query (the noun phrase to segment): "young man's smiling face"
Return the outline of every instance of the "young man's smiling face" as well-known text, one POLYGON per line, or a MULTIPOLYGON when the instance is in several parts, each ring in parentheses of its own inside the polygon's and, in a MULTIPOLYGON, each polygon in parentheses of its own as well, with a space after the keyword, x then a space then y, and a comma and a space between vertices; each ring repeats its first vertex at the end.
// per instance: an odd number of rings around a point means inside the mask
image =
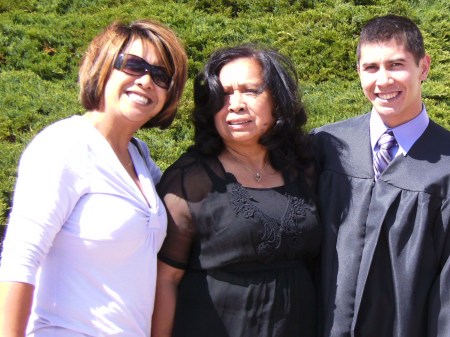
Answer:
POLYGON ((424 57, 417 63, 412 54, 405 49, 404 45, 399 43, 395 40, 385 42, 369 43, 361 45, 360 57, 357 68, 364 93, 367 98, 371 102, 385 124, 390 127, 394 127, 402 124, 416 117, 422 111, 421 82, 427 78, 430 67, 430 59, 428 55, 424 57))

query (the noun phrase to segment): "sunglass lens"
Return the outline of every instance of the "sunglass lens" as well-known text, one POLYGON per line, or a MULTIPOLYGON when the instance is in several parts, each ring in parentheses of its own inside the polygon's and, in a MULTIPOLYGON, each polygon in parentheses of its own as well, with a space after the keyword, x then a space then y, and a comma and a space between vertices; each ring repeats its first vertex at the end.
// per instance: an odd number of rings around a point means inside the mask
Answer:
POLYGON ((146 65, 143 60, 134 57, 130 57, 130 55, 127 55, 129 56, 125 58, 123 66, 122 65, 123 70, 132 75, 141 76, 145 74, 146 72, 146 65))
POLYGON ((165 70, 160 68, 154 67, 154 68, 150 70, 151 76, 153 80, 157 85, 162 87, 164 88, 168 88, 170 84, 170 78, 166 72, 165 71, 165 70))

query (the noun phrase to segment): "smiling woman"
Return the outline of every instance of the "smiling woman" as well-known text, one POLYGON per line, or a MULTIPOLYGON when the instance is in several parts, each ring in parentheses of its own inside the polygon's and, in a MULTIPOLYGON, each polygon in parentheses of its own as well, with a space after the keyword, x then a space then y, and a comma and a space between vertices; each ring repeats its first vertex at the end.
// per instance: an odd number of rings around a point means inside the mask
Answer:
MULTIPOLYGON (((104 96, 100 104, 99 109, 91 112, 88 116, 91 117, 94 123, 101 123, 105 125, 121 124, 121 133, 126 133, 127 128, 133 133, 140 127, 160 114, 164 114, 163 107, 167 101, 168 93, 168 85, 171 80, 164 67, 159 67, 166 75, 166 85, 162 86, 158 85, 160 77, 155 80, 148 71, 142 71, 137 74, 134 70, 132 75, 126 66, 130 61, 128 57, 125 60, 125 66, 118 70, 115 66, 111 72, 110 77, 104 88, 104 96)), ((137 57, 147 64, 146 60, 154 64, 161 64, 160 58, 153 44, 143 41, 140 39, 134 39, 125 49, 128 55, 133 55, 135 62, 137 57)), ((165 113, 166 117, 172 118, 174 113, 169 114, 165 113)), ((120 59, 123 54, 119 54, 116 59, 120 59)), ((119 62, 116 60, 115 65, 119 62)))
MULTIPOLYGON (((136 48, 141 48, 143 53, 147 48, 154 48, 154 54, 149 53, 159 61, 158 66, 166 72, 171 79, 167 91, 167 100, 158 115, 148 121, 143 127, 156 127, 164 128, 168 127, 174 119, 178 102, 182 94, 187 77, 187 57, 183 48, 176 36, 169 30, 159 23, 152 21, 138 21, 128 26, 113 24, 93 40, 85 56, 79 73, 80 91, 81 102, 87 111, 101 110, 101 106, 107 79, 109 78, 113 69, 116 68, 122 58, 120 70, 124 71, 123 57, 119 54, 129 53, 130 48, 134 43, 136 48)), ((134 76, 139 75, 126 69, 125 73, 134 76)), ((144 75, 153 73, 145 71, 140 74, 144 75)))
POLYGON ((172 30, 155 21, 141 20, 129 24, 113 23, 95 38, 89 46, 79 70, 80 99, 87 112, 82 116, 74 116, 57 122, 44 129, 28 146, 21 158, 12 211, 5 241, 0 272, 3 292, 1 336, 104 336, 116 335, 146 337, 150 334, 156 278, 156 256, 166 234, 167 218, 164 206, 156 192, 155 185, 160 179, 161 172, 150 156, 147 146, 132 135, 141 127, 167 128, 174 118, 187 76, 187 58, 182 45, 172 30), (138 275, 131 281, 123 275, 138 275))

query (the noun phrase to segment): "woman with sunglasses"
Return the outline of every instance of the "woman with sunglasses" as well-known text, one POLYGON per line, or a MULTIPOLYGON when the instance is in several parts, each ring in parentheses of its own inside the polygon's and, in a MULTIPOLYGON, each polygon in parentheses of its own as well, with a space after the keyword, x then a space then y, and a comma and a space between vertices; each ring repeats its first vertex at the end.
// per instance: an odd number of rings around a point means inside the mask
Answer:
POLYGON ((89 46, 80 68, 79 77, 81 102, 87 111, 83 116, 73 116, 47 127, 29 145, 21 158, 13 205, 3 250, 0 273, 5 298, 1 336, 69 337, 80 336, 150 336, 156 277, 156 255, 165 237, 167 222, 166 211, 155 190, 155 184, 160 180, 161 172, 151 158, 145 144, 132 136, 138 129, 144 127, 168 128, 174 118, 187 76, 187 59, 183 46, 172 30, 155 21, 139 20, 128 25, 114 23, 96 37, 89 46))
POLYGON ((167 236, 159 253, 157 286, 152 337, 181 337, 185 336, 206 337, 316 337, 316 311, 314 269, 321 241, 321 227, 318 221, 313 190, 313 162, 306 135, 302 128, 306 122, 306 113, 299 96, 295 68, 289 60, 274 50, 257 48, 253 46, 241 46, 219 50, 214 53, 196 79, 194 86, 194 109, 195 145, 164 172, 157 189, 166 205, 169 218, 167 236))

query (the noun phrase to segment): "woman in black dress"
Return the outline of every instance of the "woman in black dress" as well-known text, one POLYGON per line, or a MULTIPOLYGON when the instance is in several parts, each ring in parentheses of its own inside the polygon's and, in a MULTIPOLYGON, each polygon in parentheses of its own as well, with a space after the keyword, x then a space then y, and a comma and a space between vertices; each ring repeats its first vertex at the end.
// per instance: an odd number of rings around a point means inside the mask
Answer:
POLYGON ((321 241, 322 230, 317 217, 314 190, 314 169, 306 134, 302 129, 306 121, 306 114, 299 96, 295 69, 288 59, 274 50, 247 46, 240 46, 216 51, 196 79, 194 87, 195 110, 193 115, 195 130, 195 145, 167 169, 158 187, 159 192, 167 207, 169 221, 167 237, 159 254, 157 289, 152 337, 182 336, 203 337, 307 337, 316 336, 316 304, 315 265, 321 241))

